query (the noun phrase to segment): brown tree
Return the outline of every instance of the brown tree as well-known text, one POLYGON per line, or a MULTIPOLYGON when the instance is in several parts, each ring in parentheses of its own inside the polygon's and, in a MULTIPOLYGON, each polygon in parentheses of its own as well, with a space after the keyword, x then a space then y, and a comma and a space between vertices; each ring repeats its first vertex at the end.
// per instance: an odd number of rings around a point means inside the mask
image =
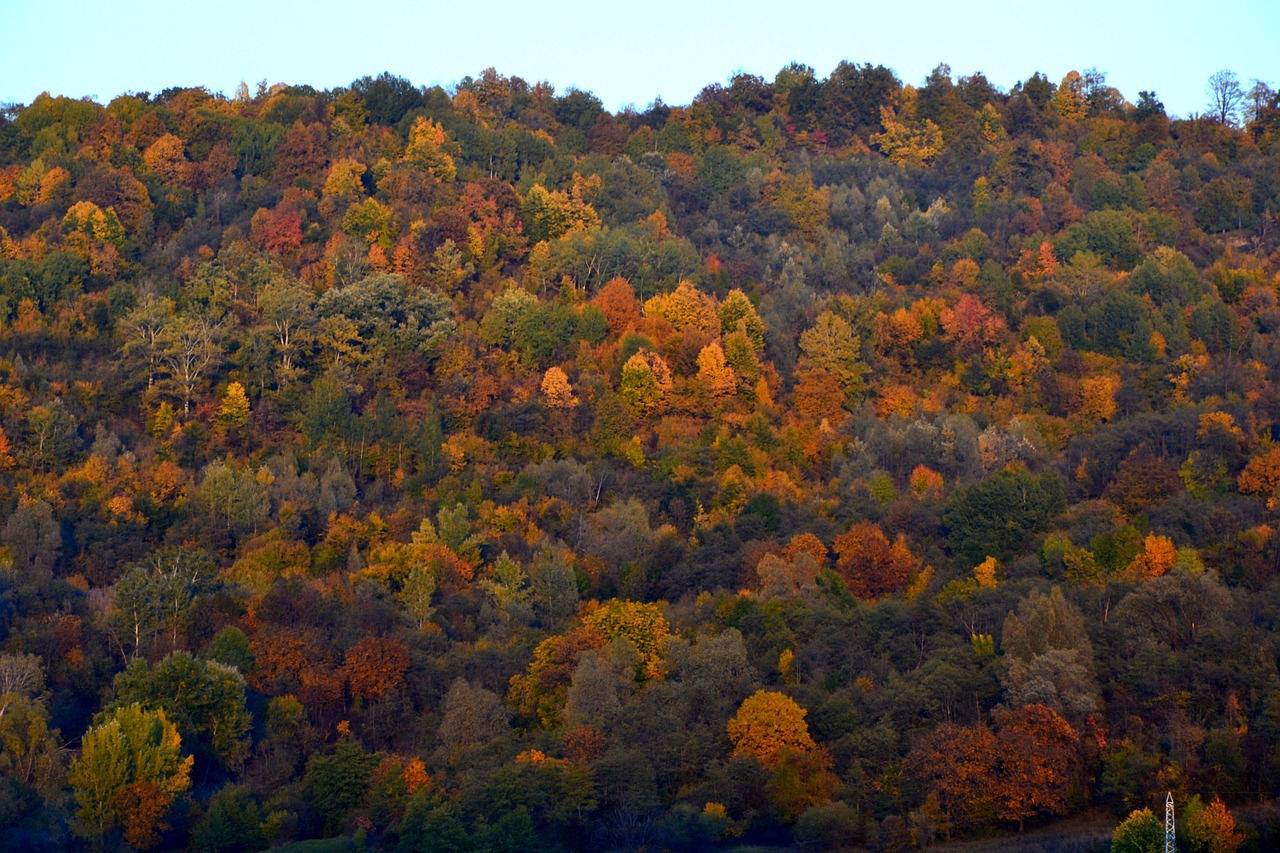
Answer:
POLYGON ((847 532, 838 536, 832 546, 837 555, 836 568, 850 590, 859 598, 874 599, 904 588, 910 576, 921 563, 910 551, 902 534, 892 544, 875 522, 863 521, 852 525, 847 532))

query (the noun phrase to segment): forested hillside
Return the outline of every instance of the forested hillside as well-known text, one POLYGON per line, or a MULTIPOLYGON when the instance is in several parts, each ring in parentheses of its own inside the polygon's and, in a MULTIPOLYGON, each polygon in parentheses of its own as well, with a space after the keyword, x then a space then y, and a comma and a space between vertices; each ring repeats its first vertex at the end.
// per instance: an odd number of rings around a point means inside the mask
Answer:
POLYGON ((709 850, 747 843, 899 851, 952 839, 1012 834, 1086 812, 1114 815, 1121 842, 1162 831, 1165 791, 1174 792, 1183 851, 1276 849, 1280 834, 1280 282, 1280 109, 1275 92, 1219 75, 1207 114, 1173 121, 1152 91, 1131 103, 1094 70, 1053 83, 1038 73, 1008 92, 940 66, 917 88, 883 67, 843 63, 824 80, 802 65, 705 88, 692 104, 608 113, 593 95, 486 72, 444 91, 383 73, 331 91, 279 84, 226 97, 187 87, 96 102, 43 96, 0 117, 0 847, 255 850, 296 840, 344 836, 357 848, 409 851, 709 850))

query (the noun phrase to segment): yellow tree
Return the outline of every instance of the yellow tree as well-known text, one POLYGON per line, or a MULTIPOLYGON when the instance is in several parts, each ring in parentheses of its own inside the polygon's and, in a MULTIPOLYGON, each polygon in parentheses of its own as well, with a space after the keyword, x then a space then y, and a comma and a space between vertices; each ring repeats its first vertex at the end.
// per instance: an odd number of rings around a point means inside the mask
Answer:
POLYGON ((800 337, 801 358, 798 366, 800 370, 822 369, 835 379, 846 393, 853 393, 861 389, 861 378, 869 369, 861 360, 861 340, 847 320, 828 310, 818 315, 813 326, 802 333, 800 337))
POLYGON ((545 372, 541 385, 541 389, 548 406, 555 409, 570 409, 577 405, 579 401, 573 392, 572 387, 564 370, 556 366, 552 366, 545 372))
POLYGON ((444 128, 426 117, 419 117, 415 122, 410 132, 409 142, 405 151, 404 162, 430 175, 443 182, 453 181, 456 176, 456 167, 452 158, 445 150, 446 136, 444 128))
POLYGON ((177 183, 182 179, 187 163, 182 139, 170 133, 166 133, 149 146, 144 153, 143 161, 147 168, 165 182, 171 184, 177 183))
POLYGON ((944 487, 944 481, 942 475, 923 464, 918 464, 913 470, 910 476, 909 485, 912 492, 919 498, 936 498, 941 497, 944 487))
POLYGON ((1178 561, 1177 551, 1172 541, 1167 537, 1148 534, 1145 538, 1142 550, 1127 567, 1126 572, 1134 580, 1144 580, 1165 575, 1178 561))
POLYGON ((718 342, 713 342, 702 349, 697 357, 698 373, 698 381, 712 397, 722 397, 733 392, 737 385, 737 379, 732 368, 727 365, 725 352, 718 342))
POLYGON ((717 333, 721 324, 714 299, 698 291, 693 284, 686 280, 680 282, 675 291, 653 297, 644 304, 644 315, 648 318, 662 318, 678 333, 695 333, 710 337, 717 333))
POLYGON ((366 170, 366 166, 358 161, 350 158, 339 158, 332 163, 323 189, 324 197, 348 200, 353 200, 362 196, 364 192, 362 177, 366 170))
POLYGON ((1089 422, 1097 423, 1109 421, 1115 414, 1118 407, 1115 397, 1120 387, 1119 377, 1113 374, 1102 374, 1081 380, 1079 394, 1079 412, 1082 418, 1089 422))
POLYGON ((755 758, 764 768, 773 769, 781 764, 786 751, 807 752, 818 748, 805 723, 806 710, 785 694, 761 689, 743 701, 736 714, 728 721, 727 730, 734 756, 749 756, 755 758))
POLYGON ((1081 120, 1086 116, 1088 107, 1084 92, 1084 82, 1079 72, 1073 70, 1068 72, 1061 82, 1054 96, 1053 105, 1056 111, 1065 119, 1075 121, 1081 120))
POLYGON ((231 382, 226 389, 217 414, 217 424, 224 429, 243 429, 247 424, 251 413, 249 400, 243 385, 238 382, 231 382))
POLYGON ((830 771, 831 759, 829 752, 814 741, 803 718, 808 713, 784 693, 759 690, 744 701, 726 727, 734 755, 754 757, 771 775, 767 791, 785 818, 794 819, 810 807, 830 800, 838 781, 830 771))
POLYGON ((670 635, 670 626, 657 604, 612 599, 586 614, 582 622, 587 629, 595 632, 607 642, 624 639, 631 643, 639 654, 640 663, 637 669, 637 677, 647 679, 659 678, 664 674, 663 653, 666 640, 670 635))
POLYGON ((588 230, 600 226, 600 217, 585 197, 601 186, 601 179, 595 175, 585 179, 575 173, 569 191, 549 191, 543 186, 537 184, 530 188, 521 203, 520 212, 529 241, 534 244, 544 240, 555 240, 566 234, 588 230))
POLYGON ((72 762, 69 776, 78 806, 76 831, 86 838, 99 841, 112 829, 123 828, 127 842, 142 850, 159 844, 160 833, 168 827, 162 822, 176 796, 189 789, 193 756, 181 756, 181 738, 176 727, 161 710, 147 711, 136 703, 118 709, 84 735, 80 757, 72 762))
POLYGON ((885 131, 872 135, 871 140, 887 157, 900 166, 922 166, 927 164, 943 150, 943 137, 940 129, 932 120, 917 121, 915 115, 916 91, 910 86, 904 88, 898 111, 888 106, 880 106, 881 123, 885 131))

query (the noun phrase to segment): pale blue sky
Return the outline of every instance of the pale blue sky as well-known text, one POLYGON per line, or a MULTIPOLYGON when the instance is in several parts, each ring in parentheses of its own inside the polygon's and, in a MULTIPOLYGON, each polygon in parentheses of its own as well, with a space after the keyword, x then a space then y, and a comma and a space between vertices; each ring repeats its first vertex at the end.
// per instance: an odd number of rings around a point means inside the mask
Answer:
POLYGON ((260 79, 330 88, 388 70, 420 84, 451 83, 493 65, 501 74, 591 90, 612 110, 631 103, 642 109, 658 95, 669 104, 687 104, 702 87, 742 70, 770 79, 787 63, 799 60, 824 78, 841 59, 885 64, 907 83, 919 84, 937 63, 947 62, 956 78, 979 71, 1005 90, 1039 69, 1056 83, 1068 70, 1096 67, 1132 102, 1142 89, 1154 89, 1172 115, 1203 111, 1207 78, 1221 67, 1235 70, 1247 88, 1253 77, 1280 83, 1280 4, 1279 0, 1059 1, 1035 5, 1024 0, 883 2, 739 3, 656 0, 645 2, 525 2, 445 3, 392 0, 285 2, 233 0, 200 4, 179 1, 0 0, 5 39, 0 54, 0 102, 28 103, 42 91, 107 102, 119 93, 198 84, 230 95, 242 79, 253 88, 260 79))

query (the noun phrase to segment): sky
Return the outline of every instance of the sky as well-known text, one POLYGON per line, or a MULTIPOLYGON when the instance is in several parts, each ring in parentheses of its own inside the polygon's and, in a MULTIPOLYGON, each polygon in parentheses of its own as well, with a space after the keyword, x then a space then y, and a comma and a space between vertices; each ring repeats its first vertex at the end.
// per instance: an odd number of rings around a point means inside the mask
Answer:
POLYGON ((1153 90, 1171 115, 1185 116, 1206 110, 1206 81, 1217 69, 1233 69, 1247 89, 1256 77, 1276 87, 1280 80, 1280 3, 1275 0, 1109 0, 1080 0, 1034 4, 1021 0, 814 1, 805 4, 684 0, 530 2, 440 3, 429 0, 309 0, 221 0, 207 5, 169 0, 58 0, 0 0, 6 35, 0 55, 0 103, 29 103, 42 91, 106 103, 119 94, 199 85, 231 96, 239 82, 305 84, 324 90, 388 70, 419 85, 450 84, 492 66, 504 75, 591 91, 612 111, 630 105, 642 110, 657 97, 670 105, 688 104, 703 87, 743 72, 769 79, 794 60, 825 77, 841 60, 886 65, 906 83, 918 85, 939 62, 951 66, 953 79, 979 72, 1005 91, 1039 70, 1056 83, 1069 71, 1096 68, 1132 103, 1141 90, 1153 90))

